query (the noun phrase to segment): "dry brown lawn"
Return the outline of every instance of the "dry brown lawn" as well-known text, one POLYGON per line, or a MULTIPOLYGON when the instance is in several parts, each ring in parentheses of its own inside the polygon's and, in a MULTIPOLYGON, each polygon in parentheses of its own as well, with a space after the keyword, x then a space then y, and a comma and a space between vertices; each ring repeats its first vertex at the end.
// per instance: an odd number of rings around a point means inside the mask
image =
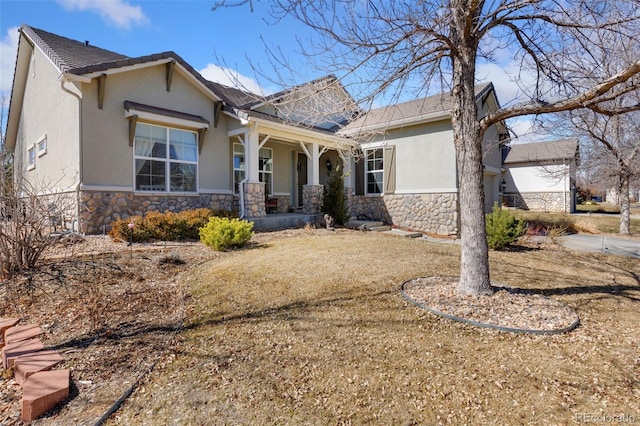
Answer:
POLYGON ((640 262, 626 258, 568 251, 557 246, 537 247, 532 244, 520 251, 491 253, 492 280, 532 290, 566 303, 578 312, 582 324, 572 333, 550 336, 504 333, 475 327, 437 317, 403 300, 399 290, 402 282, 418 276, 458 274, 460 247, 354 231, 299 230, 257 235, 252 248, 226 253, 192 270, 182 283, 191 296, 184 328, 176 344, 115 415, 109 424, 261 425, 266 424, 572 424, 583 419, 609 420, 622 415, 640 422, 640 262))

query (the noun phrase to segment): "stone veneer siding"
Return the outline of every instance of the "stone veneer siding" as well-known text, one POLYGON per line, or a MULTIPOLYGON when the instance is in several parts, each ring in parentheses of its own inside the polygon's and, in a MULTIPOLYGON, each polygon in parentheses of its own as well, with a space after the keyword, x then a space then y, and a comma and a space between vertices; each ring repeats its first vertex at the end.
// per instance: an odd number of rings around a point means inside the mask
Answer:
POLYGON ((244 196, 245 218, 251 218, 266 216, 265 199, 265 183, 261 182, 247 182, 243 184, 244 196))
POLYGON ((566 201, 564 192, 531 192, 529 193, 507 193, 503 194, 502 198, 504 206, 527 210, 554 212, 570 212, 571 208, 571 193, 566 193, 566 201))
POLYGON ((123 192, 81 191, 80 196, 80 231, 89 234, 108 232, 111 228, 111 223, 119 219, 125 219, 131 216, 141 216, 150 211, 164 212, 168 211, 179 212, 185 210, 199 208, 209 208, 216 210, 232 211, 237 210, 237 203, 234 196, 230 194, 206 194, 189 196, 185 195, 158 195, 123 192))
POLYGON ((400 227, 432 234, 443 235, 459 235, 459 221, 457 193, 435 193, 433 194, 386 194, 382 196, 372 196, 352 195, 348 196, 348 205, 351 216, 360 219, 376 220, 400 227))
POLYGON ((290 200, 290 196, 279 195, 272 198, 275 198, 277 202, 277 206, 276 211, 279 213, 286 213, 288 212, 290 207, 291 207, 290 200))
POLYGON ((302 194, 303 198, 303 203, 302 212, 305 214, 315 214, 320 212, 323 200, 324 192, 324 185, 304 185, 302 194))

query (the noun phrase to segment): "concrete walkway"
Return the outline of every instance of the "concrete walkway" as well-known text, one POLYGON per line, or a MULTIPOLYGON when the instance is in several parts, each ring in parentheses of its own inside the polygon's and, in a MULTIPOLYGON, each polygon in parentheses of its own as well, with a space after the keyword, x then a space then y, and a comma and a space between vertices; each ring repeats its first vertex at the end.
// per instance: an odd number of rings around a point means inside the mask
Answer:
POLYGON ((588 252, 610 254, 640 259, 640 240, 634 239, 617 238, 608 236, 597 235, 571 234, 559 238, 559 242, 566 248, 588 252))
MULTIPOLYGON (((633 239, 619 238, 608 236, 598 235, 572 234, 558 238, 558 243, 567 248, 586 252, 601 253, 640 259, 640 239, 633 239)), ((455 244, 461 244, 461 239, 442 239, 425 236, 421 239, 434 243, 455 244)), ((415 238, 414 233, 398 230, 393 230, 387 234, 402 236, 409 236, 415 238)))

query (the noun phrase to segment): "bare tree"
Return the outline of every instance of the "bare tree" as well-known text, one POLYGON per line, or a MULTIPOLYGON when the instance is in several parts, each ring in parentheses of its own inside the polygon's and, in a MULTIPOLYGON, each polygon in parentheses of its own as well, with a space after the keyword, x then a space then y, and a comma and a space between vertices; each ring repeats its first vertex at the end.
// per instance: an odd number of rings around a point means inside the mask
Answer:
POLYGON ((591 153, 590 160, 595 163, 590 167, 598 167, 599 175, 608 181, 614 183, 619 196, 620 215, 619 234, 630 234, 630 183, 635 178, 640 177, 640 114, 636 113, 609 116, 588 111, 580 111, 572 114, 570 119, 577 131, 586 136, 591 144, 590 149, 591 153))
MULTIPOLYGON (((621 214, 619 233, 629 234, 630 216, 629 195, 631 182, 640 176, 640 113, 636 111, 619 113, 640 102, 640 88, 605 102, 595 108, 569 111, 558 114, 545 127, 557 132, 570 131, 583 140, 584 160, 582 167, 591 178, 591 184, 600 183, 609 188, 615 187, 619 196, 617 202, 620 206, 621 214)), ((617 33, 587 32, 589 37, 599 41, 586 55, 576 55, 572 60, 577 73, 582 73, 582 78, 576 80, 575 84, 584 87, 595 84, 600 80, 620 69, 634 63, 640 55, 637 40, 631 40, 619 37, 617 33)))
MULTIPOLYGON (((358 87, 352 93, 365 93, 358 101, 369 106, 376 96, 383 93, 400 93, 419 84, 423 91, 433 90, 432 85, 450 89, 453 100, 451 115, 459 176, 459 195, 462 243, 460 276, 458 289, 461 293, 474 295, 491 294, 484 210, 482 155, 482 137, 490 126, 513 117, 551 113, 583 108, 604 112, 608 107, 605 103, 636 89, 640 81, 636 76, 640 71, 640 60, 615 70, 588 88, 574 84, 582 74, 572 59, 576 54, 588 58, 591 50, 597 47, 598 38, 588 37, 593 33, 609 33, 637 42, 640 17, 636 0, 429 0, 425 1, 291 0, 274 0, 269 2, 274 18, 294 17, 317 33, 316 44, 304 39, 299 48, 320 68, 338 74, 346 86, 353 81, 358 87), (532 75, 533 84, 521 86, 528 100, 522 103, 504 107, 479 119, 475 98, 476 66, 479 59, 494 61, 507 50, 521 65, 520 73, 532 75)), ((249 4, 253 10, 253 0, 226 1, 222 0, 215 7, 249 4)), ((623 105, 616 113, 640 109, 639 105, 623 105)))

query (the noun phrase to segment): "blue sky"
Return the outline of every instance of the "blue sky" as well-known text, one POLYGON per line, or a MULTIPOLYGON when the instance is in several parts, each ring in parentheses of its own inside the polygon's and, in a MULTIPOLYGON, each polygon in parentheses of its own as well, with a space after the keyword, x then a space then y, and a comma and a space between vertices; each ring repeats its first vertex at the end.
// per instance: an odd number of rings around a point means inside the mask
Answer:
MULTIPOLYGON (((275 24, 268 14, 268 2, 253 1, 254 12, 247 6, 222 8, 212 12, 213 0, 0 0, 0 91, 9 99, 15 61, 19 26, 24 24, 76 40, 83 41, 88 40, 93 45, 133 57, 173 50, 210 80, 233 85, 228 76, 230 71, 236 74, 245 87, 256 92, 271 93, 281 88, 253 71, 251 63, 258 64, 263 70, 275 75, 264 45, 284 51, 298 73, 296 84, 324 75, 306 68, 295 39, 311 37, 309 31, 294 20, 284 20, 275 24)), ((514 65, 506 62, 498 66, 494 64, 479 65, 477 77, 481 80, 492 80, 503 105, 517 97, 517 89, 506 73, 514 65)), ((511 123, 520 133, 525 131, 527 124, 523 120, 511 123)), ((280 81, 280 77, 273 76, 273 80, 280 81)))

